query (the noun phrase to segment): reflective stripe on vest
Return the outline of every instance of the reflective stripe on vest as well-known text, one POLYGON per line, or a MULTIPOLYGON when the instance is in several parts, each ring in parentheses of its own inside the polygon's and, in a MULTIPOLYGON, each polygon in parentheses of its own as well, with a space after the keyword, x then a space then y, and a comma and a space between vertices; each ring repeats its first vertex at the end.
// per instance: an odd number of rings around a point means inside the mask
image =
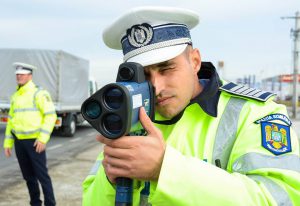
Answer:
POLYGON ((45 112, 44 115, 56 114, 56 112, 54 111, 48 111, 50 112, 45 112))
POLYGON ((36 97, 38 93, 39 92, 43 89, 40 87, 38 87, 38 88, 35 92, 33 96, 33 107, 36 108, 37 108, 36 103, 35 99, 36 101, 36 97))
POLYGON ((14 113, 21 112, 34 111, 40 111, 36 108, 23 108, 19 109, 14 109, 13 111, 14 113))
POLYGON ((100 167, 102 163, 102 161, 100 160, 96 160, 96 161, 93 166, 89 173, 89 175, 96 175, 98 171, 98 170, 100 167))
POLYGON ((13 139, 15 138, 11 135, 9 135, 4 137, 7 139, 13 139))
POLYGON ((233 164, 232 168, 233 172, 238 172, 244 174, 245 174, 251 171, 263 168, 273 168, 289 170, 300 172, 300 160, 299 156, 295 155, 276 156, 272 156, 258 153, 247 153, 237 159, 233 164), (284 162, 286 164, 281 164, 284 162))
POLYGON ((278 206, 293 206, 293 205, 289 197, 289 196, 285 190, 273 181, 270 179, 262 176, 256 175, 249 175, 247 176, 255 181, 257 181, 263 183, 273 197, 273 198, 276 202, 278 206))
POLYGON ((26 135, 30 134, 34 134, 41 131, 40 130, 40 129, 33 130, 29 131, 17 131, 13 129, 12 128, 12 132, 17 135, 18 134, 22 134, 26 135))
POLYGON ((226 169, 227 167, 229 156, 236 138, 236 134, 238 125, 239 116, 241 111, 243 107, 246 102, 246 100, 238 98, 232 97, 231 97, 226 106, 222 116, 219 123, 214 144, 213 154, 212 159, 213 163, 214 163, 219 160, 221 165, 220 164, 221 168, 226 169))
POLYGON ((40 129, 40 132, 45 134, 49 134, 50 136, 51 132, 44 129, 40 129))

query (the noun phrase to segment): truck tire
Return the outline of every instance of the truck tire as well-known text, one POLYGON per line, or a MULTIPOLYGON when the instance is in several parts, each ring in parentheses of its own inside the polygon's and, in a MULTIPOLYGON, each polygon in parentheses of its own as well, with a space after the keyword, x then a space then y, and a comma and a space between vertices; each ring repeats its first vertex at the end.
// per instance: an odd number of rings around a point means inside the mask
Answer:
POLYGON ((73 137, 75 135, 76 129, 76 120, 74 116, 73 115, 69 118, 71 119, 66 123, 68 124, 62 127, 62 132, 63 136, 69 137, 73 137))

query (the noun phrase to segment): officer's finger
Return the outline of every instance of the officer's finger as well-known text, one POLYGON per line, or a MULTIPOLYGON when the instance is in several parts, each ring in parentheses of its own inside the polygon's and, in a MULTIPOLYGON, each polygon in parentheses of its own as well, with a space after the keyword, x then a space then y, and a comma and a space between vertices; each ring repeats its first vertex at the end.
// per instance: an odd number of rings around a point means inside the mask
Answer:
POLYGON ((109 139, 104 137, 103 135, 97 134, 96 136, 96 140, 102 143, 102 144, 109 145, 110 145, 110 144, 112 140, 109 139))
POLYGON ((120 159, 130 159, 131 156, 130 153, 128 153, 127 149, 121 148, 114 148, 107 145, 105 145, 103 149, 104 154, 108 156, 120 159))
POLYGON ((104 162, 102 162, 105 172, 106 175, 110 183, 116 184, 114 183, 116 183, 116 179, 118 177, 110 173, 112 166, 108 164, 107 164, 104 162))
POLYGON ((103 162, 103 166, 105 170, 105 172, 107 176, 108 177, 110 182, 115 183, 116 183, 116 178, 119 177, 130 177, 130 171, 127 169, 126 169, 119 167, 114 166, 109 164, 105 162, 103 162))
POLYGON ((131 143, 130 139, 127 138, 132 138, 128 136, 124 136, 114 140, 110 139, 107 138, 101 135, 96 135, 96 139, 103 144, 107 145, 114 148, 124 148, 122 149, 130 148, 131 143))
POLYGON ((102 135, 96 135, 96 140, 100 142, 105 145, 110 145, 108 146, 114 147, 113 140, 105 137, 102 135))
POLYGON ((38 142, 37 145, 37 152, 39 153, 43 152, 45 148, 45 144, 44 144, 40 142, 38 142))
POLYGON ((36 147, 37 145, 37 141, 38 143, 37 139, 34 143, 33 147, 36 147))
POLYGON ((37 144, 36 148, 36 152, 39 153, 41 152, 41 145, 39 144, 37 144))
POLYGON ((154 128, 154 126, 147 114, 144 108, 145 107, 141 107, 139 111, 139 117, 140 121, 143 126, 147 131, 149 134, 154 128))
POLYGON ((5 149, 5 155, 6 157, 10 157, 11 155, 11 150, 9 149, 5 149))
POLYGON ((45 149, 45 145, 41 143, 40 142, 39 153, 42 153, 45 149))
POLYGON ((147 134, 155 134, 159 131, 158 130, 155 126, 151 120, 148 116, 143 106, 142 108, 141 106, 139 116, 141 123, 146 131, 149 133, 147 134))
POLYGON ((102 138, 103 136, 99 134, 96 135, 96 140, 102 143, 101 140, 102 142, 102 138))

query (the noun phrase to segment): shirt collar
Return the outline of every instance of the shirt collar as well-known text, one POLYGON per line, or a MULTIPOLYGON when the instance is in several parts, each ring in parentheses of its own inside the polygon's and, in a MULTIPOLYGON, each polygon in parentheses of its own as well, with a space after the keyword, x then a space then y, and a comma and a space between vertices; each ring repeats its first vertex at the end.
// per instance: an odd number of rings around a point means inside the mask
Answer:
POLYGON ((209 115, 215 117, 217 117, 217 112, 218 104, 220 93, 219 88, 222 84, 222 83, 219 77, 213 64, 209 62, 202 62, 201 68, 198 74, 199 80, 203 87, 203 89, 201 93, 193 99, 191 101, 189 105, 194 103, 198 103, 203 110, 205 112, 209 115))

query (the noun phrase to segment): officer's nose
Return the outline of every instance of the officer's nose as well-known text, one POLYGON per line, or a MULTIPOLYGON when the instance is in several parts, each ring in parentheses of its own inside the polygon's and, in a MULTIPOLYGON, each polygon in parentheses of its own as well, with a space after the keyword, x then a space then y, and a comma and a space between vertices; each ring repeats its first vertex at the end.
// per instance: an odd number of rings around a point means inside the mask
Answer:
POLYGON ((155 94, 156 96, 160 94, 162 90, 163 91, 165 88, 165 81, 163 77, 163 76, 158 73, 154 73, 154 75, 152 72, 151 76, 150 81, 153 86, 154 86, 155 90, 155 94))

